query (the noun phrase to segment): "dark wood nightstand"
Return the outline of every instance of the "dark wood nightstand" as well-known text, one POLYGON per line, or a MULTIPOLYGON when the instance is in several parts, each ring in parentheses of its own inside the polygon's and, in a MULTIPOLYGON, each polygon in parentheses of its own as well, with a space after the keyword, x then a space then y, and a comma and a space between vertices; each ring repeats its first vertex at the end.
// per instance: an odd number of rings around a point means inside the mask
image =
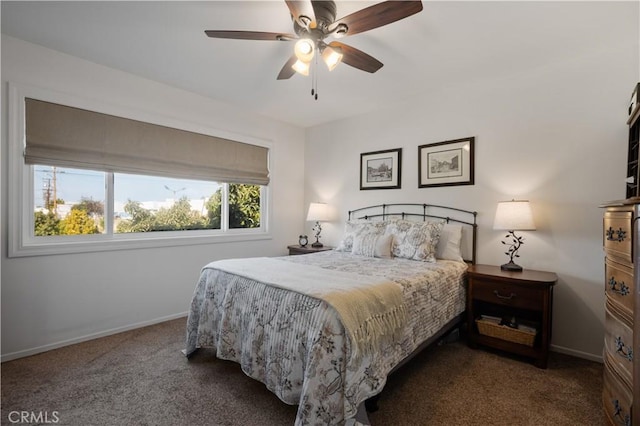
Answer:
POLYGON ((537 367, 546 368, 547 364, 551 337, 553 288, 558 279, 556 273, 524 269, 520 272, 502 271, 499 266, 481 265, 471 265, 467 272, 468 287, 467 292, 468 336, 469 346, 475 347, 479 344, 533 358, 537 367), (480 333, 477 320, 483 316, 488 317, 516 319, 517 323, 534 328, 538 331, 531 345, 520 337, 526 336, 525 329, 509 329, 506 325, 498 326, 487 321, 482 324, 484 333, 480 333))
POLYGON ((335 247, 325 246, 319 248, 313 247, 310 244, 304 247, 297 245, 290 245, 287 247, 289 250, 289 255, 300 255, 320 252, 325 251, 331 250, 335 247))

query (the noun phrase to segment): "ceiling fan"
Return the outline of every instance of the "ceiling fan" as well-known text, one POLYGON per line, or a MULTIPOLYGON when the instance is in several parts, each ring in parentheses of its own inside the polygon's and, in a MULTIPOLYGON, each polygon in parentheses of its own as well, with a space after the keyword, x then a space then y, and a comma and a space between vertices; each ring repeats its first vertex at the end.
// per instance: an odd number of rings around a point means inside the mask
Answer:
POLYGON ((297 72, 308 76, 312 59, 320 56, 330 70, 334 69, 340 62, 373 74, 384 65, 375 58, 353 47, 335 40, 328 43, 324 40, 330 37, 339 38, 360 33, 386 25, 420 12, 423 8, 421 1, 385 1, 368 7, 336 20, 337 7, 334 1, 298 0, 300 1, 285 0, 290 12, 293 23, 294 34, 288 33, 250 31, 205 30, 206 35, 213 38, 278 41, 296 41, 293 54, 284 65, 277 77, 278 80, 289 79, 297 72))

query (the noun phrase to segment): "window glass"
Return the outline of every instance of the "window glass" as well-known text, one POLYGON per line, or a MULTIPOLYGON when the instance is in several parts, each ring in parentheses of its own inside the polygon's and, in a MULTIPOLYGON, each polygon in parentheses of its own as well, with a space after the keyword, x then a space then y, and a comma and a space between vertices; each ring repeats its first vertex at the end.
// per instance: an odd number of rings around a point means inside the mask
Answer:
POLYGON ((228 196, 229 202, 229 229, 248 228, 260 228, 260 185, 234 184, 229 184, 229 192, 228 196))
POLYGON ((34 165, 34 191, 33 195, 34 215, 34 233, 35 237, 58 235, 99 234, 105 232, 104 214, 105 198, 105 173, 85 170, 48 166, 34 165))
POLYGON ((215 198, 220 198, 221 184, 211 182, 160 177, 115 173, 114 178, 114 233, 120 233, 166 231, 204 229, 220 229, 220 209, 214 210, 212 204, 215 198))
POLYGON ((243 229, 253 229, 261 227, 261 185, 231 184, 153 176, 101 172, 50 166, 33 166, 34 180, 34 233, 36 237, 87 234, 117 234, 168 231, 243 229), (113 213, 105 212, 107 190, 111 176, 113 176, 113 213), (112 218, 112 229, 106 229, 105 214, 112 218), (223 212, 228 212, 228 223, 224 220, 223 212))

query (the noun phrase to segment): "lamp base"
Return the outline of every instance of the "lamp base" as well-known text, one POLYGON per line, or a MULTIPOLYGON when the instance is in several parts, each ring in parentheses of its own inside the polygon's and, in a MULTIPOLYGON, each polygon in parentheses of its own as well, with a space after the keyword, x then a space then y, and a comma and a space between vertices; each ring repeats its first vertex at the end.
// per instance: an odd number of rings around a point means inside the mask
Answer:
POLYGON ((501 270, 508 271, 520 272, 524 269, 521 266, 516 264, 512 261, 509 261, 511 262, 501 265, 501 270))
POLYGON ((323 247, 323 244, 319 242, 315 241, 317 242, 312 243, 311 246, 315 248, 319 248, 323 247))

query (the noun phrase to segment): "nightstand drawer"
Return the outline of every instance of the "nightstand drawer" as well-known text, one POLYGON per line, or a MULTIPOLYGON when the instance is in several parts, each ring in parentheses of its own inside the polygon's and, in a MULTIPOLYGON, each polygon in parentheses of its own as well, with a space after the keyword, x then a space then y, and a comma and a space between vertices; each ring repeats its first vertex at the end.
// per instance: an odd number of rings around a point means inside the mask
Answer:
POLYGON ((543 302, 544 295, 544 291, 533 288, 524 287, 506 283, 501 283, 479 280, 474 283, 472 297, 476 300, 481 300, 486 302, 518 308, 529 309, 539 309, 543 302))
POLYGON ((289 255, 303 255, 325 251, 333 250, 333 247, 327 246, 316 247, 310 246, 291 245, 287 247, 289 251, 289 255))
POLYGON ((632 222, 633 214, 629 211, 608 211, 604 213, 603 233, 604 249, 608 256, 617 257, 624 261, 632 263, 632 222))

